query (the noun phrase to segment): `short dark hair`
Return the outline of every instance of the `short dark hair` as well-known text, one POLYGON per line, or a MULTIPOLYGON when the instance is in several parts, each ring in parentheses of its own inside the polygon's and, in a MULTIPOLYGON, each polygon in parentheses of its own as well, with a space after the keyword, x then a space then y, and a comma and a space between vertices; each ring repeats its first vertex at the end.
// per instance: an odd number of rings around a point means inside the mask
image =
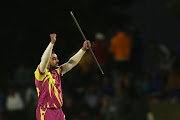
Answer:
POLYGON ((52 54, 55 54, 55 51, 52 51, 52 54))

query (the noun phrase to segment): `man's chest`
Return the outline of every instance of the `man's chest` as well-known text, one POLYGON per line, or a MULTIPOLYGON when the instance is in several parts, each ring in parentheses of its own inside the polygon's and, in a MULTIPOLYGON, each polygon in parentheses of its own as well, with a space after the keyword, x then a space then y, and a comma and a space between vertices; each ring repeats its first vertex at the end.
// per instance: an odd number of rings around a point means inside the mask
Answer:
POLYGON ((46 84, 50 85, 48 84, 50 84, 54 86, 59 87, 61 86, 61 80, 59 74, 56 72, 48 72, 47 75, 48 79, 49 78, 46 84))

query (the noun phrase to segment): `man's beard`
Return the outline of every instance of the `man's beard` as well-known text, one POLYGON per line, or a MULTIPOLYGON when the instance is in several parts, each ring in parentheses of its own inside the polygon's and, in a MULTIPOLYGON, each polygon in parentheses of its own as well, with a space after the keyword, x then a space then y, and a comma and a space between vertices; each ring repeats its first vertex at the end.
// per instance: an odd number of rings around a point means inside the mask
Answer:
POLYGON ((58 68, 60 66, 54 66, 50 64, 50 69, 54 70, 58 68))

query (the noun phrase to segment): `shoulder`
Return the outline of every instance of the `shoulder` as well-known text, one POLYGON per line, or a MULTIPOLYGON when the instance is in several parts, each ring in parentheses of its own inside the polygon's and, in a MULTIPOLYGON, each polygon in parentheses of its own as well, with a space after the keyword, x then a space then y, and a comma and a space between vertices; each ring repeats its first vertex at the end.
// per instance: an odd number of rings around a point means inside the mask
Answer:
POLYGON ((62 76, 62 72, 63 70, 62 66, 59 66, 56 70, 60 76, 62 76))
POLYGON ((47 68, 46 71, 44 73, 40 71, 39 64, 34 73, 35 74, 35 78, 39 81, 44 81, 42 80, 46 77, 48 70, 47 72, 47 68))

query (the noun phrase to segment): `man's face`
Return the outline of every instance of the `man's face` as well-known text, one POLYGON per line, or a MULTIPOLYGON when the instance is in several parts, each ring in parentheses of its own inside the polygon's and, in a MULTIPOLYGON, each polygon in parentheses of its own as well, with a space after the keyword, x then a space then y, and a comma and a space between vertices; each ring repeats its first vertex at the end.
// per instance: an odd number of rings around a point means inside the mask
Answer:
POLYGON ((49 65, 50 69, 57 69, 58 67, 58 63, 59 61, 56 54, 54 53, 52 53, 49 61, 49 65))

